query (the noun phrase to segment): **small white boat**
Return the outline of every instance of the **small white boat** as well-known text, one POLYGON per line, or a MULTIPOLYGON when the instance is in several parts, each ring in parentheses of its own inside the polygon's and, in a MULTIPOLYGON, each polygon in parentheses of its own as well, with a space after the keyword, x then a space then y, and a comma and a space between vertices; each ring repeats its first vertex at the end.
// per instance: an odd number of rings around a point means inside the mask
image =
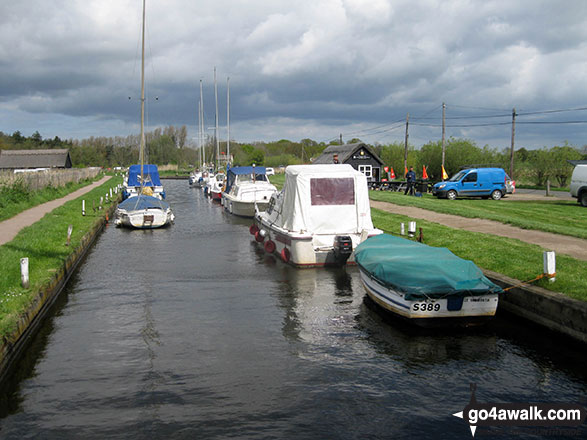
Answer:
POLYGON ((203 173, 198 170, 196 170, 191 173, 190 174, 188 181, 190 187, 199 187, 200 185, 200 177, 201 179, 203 173))
POLYGON ((173 223, 175 218, 168 203, 156 197, 141 194, 141 195, 131 197, 120 203, 115 211, 114 218, 114 224, 117 226, 123 226, 141 229, 153 229, 163 227, 173 223))
POLYGON ((482 272, 473 262, 459 258, 446 248, 437 248, 402 238, 384 234, 367 240, 359 245, 355 251, 355 260, 359 268, 361 279, 369 297, 383 309, 420 326, 463 326, 482 323, 495 315, 498 303, 498 296, 503 290, 485 277, 482 272))
POLYGON ((209 185, 209 194, 212 200, 221 201, 223 189, 224 188, 226 176, 222 173, 217 173, 214 178, 210 180, 209 185))
POLYGON ((285 262, 301 267, 333 265, 340 266, 353 261, 353 251, 359 243, 368 237, 382 233, 382 231, 373 227, 370 211, 367 182, 365 175, 346 164, 331 165, 302 165, 288 166, 285 171, 286 178, 283 190, 271 197, 266 212, 257 212, 250 230, 257 242, 262 243, 267 252, 279 255, 285 262))
POLYGON ((234 215, 253 218, 256 211, 265 211, 268 205, 272 195, 277 193, 276 187, 270 183, 267 176, 265 167, 249 166, 245 167, 238 167, 228 168, 226 187, 222 195, 222 203, 225 209, 234 215))
POLYGON ((142 189, 143 195, 147 190, 150 196, 151 195, 160 199, 165 199, 165 192, 159 176, 157 165, 151 164, 145 164, 141 166, 140 164, 130 165, 128 174, 124 181, 122 195, 123 200, 140 194, 142 189))

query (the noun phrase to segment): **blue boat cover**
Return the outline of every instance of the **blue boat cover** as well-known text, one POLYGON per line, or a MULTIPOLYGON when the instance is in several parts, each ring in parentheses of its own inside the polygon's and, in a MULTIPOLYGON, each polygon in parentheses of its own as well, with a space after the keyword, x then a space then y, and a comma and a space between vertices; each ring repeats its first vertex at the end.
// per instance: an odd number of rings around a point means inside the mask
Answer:
POLYGON ((359 266, 382 285, 403 292, 406 300, 423 300, 427 298, 437 299, 451 297, 477 296, 487 294, 504 292, 501 288, 485 277, 480 269, 471 261, 461 259, 446 248, 437 248, 402 238, 386 234, 382 234, 367 239, 355 249, 355 261, 359 266))
POLYGON ((248 166, 240 166, 236 167, 228 168, 227 175, 227 182, 225 192, 229 192, 235 181, 237 175, 247 175, 255 173, 256 179, 266 181, 266 168, 261 166, 254 166, 256 167, 248 166))
MULTIPOLYGON (((145 182, 144 182, 143 186, 161 186, 157 165, 151 164, 143 164, 143 174, 145 182)), ((140 186, 141 165, 139 164, 129 166, 128 186, 140 186)))
POLYGON ((118 207, 127 211, 139 210, 150 209, 148 208, 166 210, 170 207, 168 203, 155 197, 151 196, 143 195, 139 195, 128 198, 119 204, 118 207))

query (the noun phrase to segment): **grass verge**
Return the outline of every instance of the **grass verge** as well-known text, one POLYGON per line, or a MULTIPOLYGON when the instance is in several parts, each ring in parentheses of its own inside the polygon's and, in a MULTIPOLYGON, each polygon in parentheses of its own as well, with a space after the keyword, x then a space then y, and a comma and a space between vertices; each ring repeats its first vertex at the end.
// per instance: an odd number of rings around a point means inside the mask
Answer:
POLYGON ((10 218, 34 206, 63 197, 78 189, 84 187, 101 178, 101 175, 94 179, 87 179, 78 183, 72 182, 60 187, 47 187, 38 191, 34 191, 21 184, 0 187, 0 221, 10 218))
POLYGON ((49 213, 36 223, 21 230, 17 236, 10 242, 0 246, 0 265, 2 272, 0 279, 0 336, 6 336, 15 330, 19 316, 26 311, 35 295, 52 280, 67 258, 80 244, 83 237, 104 216, 104 211, 93 212, 88 206, 92 206, 92 200, 99 207, 100 197, 123 180, 119 177, 112 177, 109 181, 77 199, 68 202, 49 213), (21 286, 20 271, 20 261, 22 257, 29 257, 29 267, 30 287, 26 290, 21 286), (68 226, 73 225, 70 245, 66 246, 68 226), (86 217, 81 214, 81 199, 86 200, 86 217))
POLYGON ((383 191, 370 191, 370 198, 374 200, 392 203, 404 206, 412 206, 441 213, 456 215, 469 218, 478 218, 492 220, 526 229, 537 230, 587 239, 587 218, 584 207, 582 207, 573 200, 534 201, 499 201, 479 199, 459 199, 452 201, 445 199, 439 199, 429 194, 425 194, 421 197, 407 197, 402 193, 383 191))
MULTIPOLYGON (((464 231, 417 219, 417 226, 423 229, 424 244, 437 247, 446 247, 460 257, 472 261, 480 267, 523 281, 532 279, 542 273, 543 267, 543 251, 539 246, 528 244, 518 240, 495 236, 488 234, 464 231)), ((534 284, 549 290, 560 292, 576 299, 587 301, 587 262, 562 255, 557 255, 556 266, 557 277, 556 281, 552 283, 544 279, 534 284)), ((391 234, 399 234, 400 224, 415 220, 406 216, 392 214, 376 209, 371 209, 372 217, 375 226, 391 234)))

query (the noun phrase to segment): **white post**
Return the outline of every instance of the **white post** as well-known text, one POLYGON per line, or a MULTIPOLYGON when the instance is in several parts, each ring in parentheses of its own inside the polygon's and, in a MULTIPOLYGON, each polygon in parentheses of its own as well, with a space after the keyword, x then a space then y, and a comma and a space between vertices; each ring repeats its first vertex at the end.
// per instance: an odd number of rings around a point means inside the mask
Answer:
POLYGON ((108 202, 109 200, 109 196, 107 192, 105 195, 105 201, 108 202))
POLYGON ((73 225, 70 224, 68 227, 67 237, 67 241, 66 245, 69 246, 70 244, 71 237, 73 228, 73 225))
POLYGON ((405 234, 405 223, 401 223, 400 226, 400 235, 404 236, 405 234))
POLYGON ((22 287, 26 289, 30 288, 29 287, 29 259, 26 257, 20 259, 22 287))
POLYGON ((556 272, 556 257, 554 251, 543 251, 543 262, 544 272, 549 278, 549 282, 553 282, 557 279, 555 278, 556 272))
POLYGON ((416 232, 416 222, 414 221, 410 221, 409 224, 408 229, 408 233, 409 237, 414 237, 414 236, 416 232))
POLYGON ((82 216, 85 216, 86 215, 85 206, 85 200, 82 200, 82 216))
POLYGON ((109 189, 110 194, 110 198, 112 198, 113 192, 112 193, 112 188, 109 189))
POLYGON ((100 197, 100 203, 99 208, 101 211, 103 202, 103 197, 100 197))

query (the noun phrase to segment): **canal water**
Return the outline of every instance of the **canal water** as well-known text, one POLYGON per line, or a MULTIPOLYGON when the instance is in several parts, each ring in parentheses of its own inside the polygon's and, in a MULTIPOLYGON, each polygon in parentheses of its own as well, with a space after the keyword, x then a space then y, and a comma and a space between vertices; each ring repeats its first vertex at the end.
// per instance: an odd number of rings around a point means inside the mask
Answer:
MULTIPOLYGON (((170 229, 139 231, 107 227, 72 279, 2 397, 0 412, 0 439, 226 439, 411 439, 472 438, 467 423, 451 415, 464 409, 471 397, 471 384, 475 384, 478 402, 587 403, 587 374, 585 349, 513 319, 499 318, 486 327, 477 330, 421 332, 399 324, 380 313, 366 298, 356 268, 294 270, 260 250, 248 232, 250 220, 235 218, 183 181, 164 182, 177 221, 170 229)), ((585 426, 570 432, 547 432, 525 428, 478 428, 476 438, 586 438, 585 426)))

